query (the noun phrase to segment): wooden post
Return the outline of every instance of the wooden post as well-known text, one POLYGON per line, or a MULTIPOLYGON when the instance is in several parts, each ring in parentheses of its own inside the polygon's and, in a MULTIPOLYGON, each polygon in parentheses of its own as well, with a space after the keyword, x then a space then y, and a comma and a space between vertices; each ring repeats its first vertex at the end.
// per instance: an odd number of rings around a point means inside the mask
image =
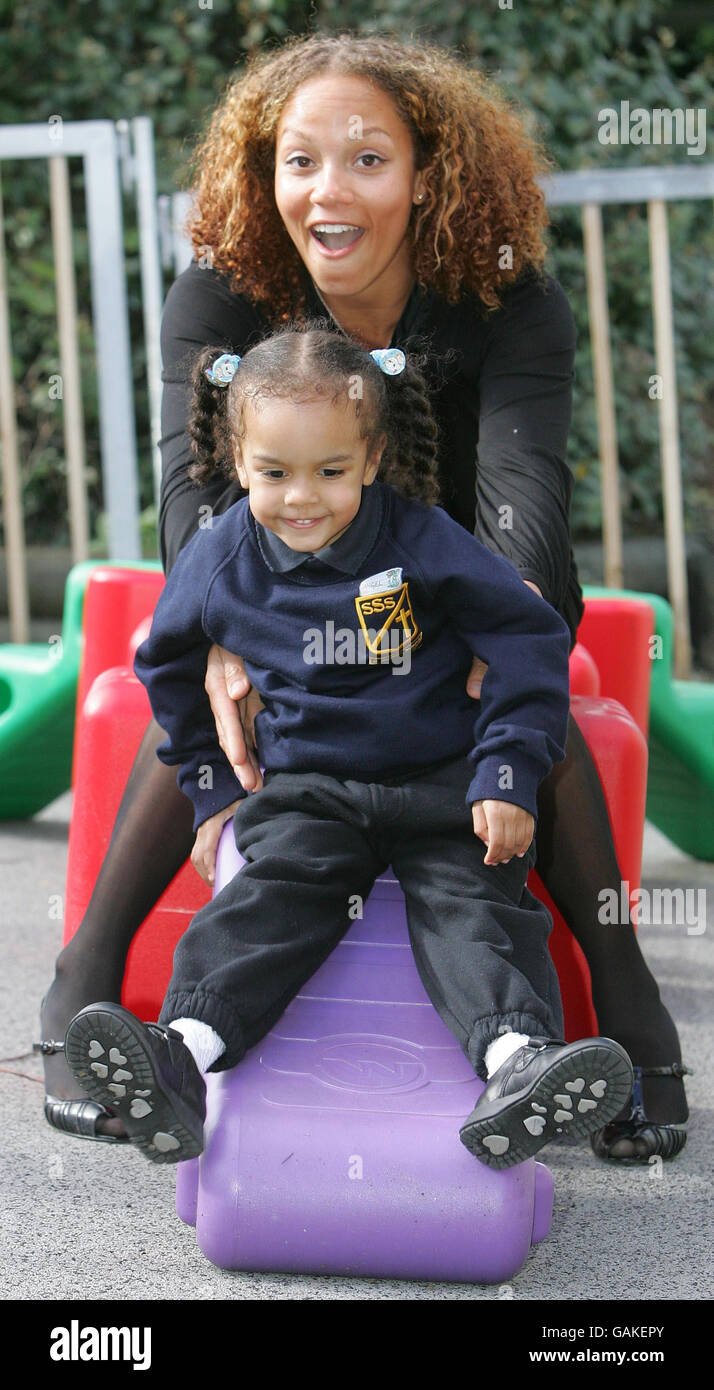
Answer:
POLYGON ((51 218, 57 301, 57 311, 63 410, 63 423, 68 479, 69 518, 72 553, 75 563, 89 559, 89 526, 85 474, 85 444, 78 342, 75 275, 73 262, 71 207, 67 158, 63 156, 52 156, 49 161, 51 218))
POLYGON ((2 189, 0 184, 0 440, 2 448, 3 512, 7 566, 8 602, 10 621, 10 634, 12 642, 27 643, 30 639, 29 604, 22 505, 22 491, 19 467, 13 374, 4 241, 4 225, 2 189))
POLYGON ((596 400, 603 524, 604 580, 605 587, 623 588, 623 560, 617 440, 608 307, 601 210, 598 203, 585 202, 582 210, 588 303, 596 400))
POLYGON ((657 373, 662 383, 659 405, 660 440, 669 601, 673 609, 674 623, 674 675, 686 679, 691 673, 691 657, 686 556, 678 429, 678 418, 668 231, 665 201, 653 198, 648 203, 648 215, 657 373))

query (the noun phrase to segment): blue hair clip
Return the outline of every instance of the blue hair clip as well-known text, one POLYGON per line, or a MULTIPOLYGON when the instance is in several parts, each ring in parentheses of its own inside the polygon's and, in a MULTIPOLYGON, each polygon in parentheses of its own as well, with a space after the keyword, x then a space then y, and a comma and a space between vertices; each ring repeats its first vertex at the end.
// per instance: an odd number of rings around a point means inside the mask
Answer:
POLYGON ((370 355, 382 371, 388 375, 397 375, 404 371, 406 364, 405 354, 398 348, 391 347, 386 349, 376 349, 371 351, 370 355))
POLYGON ((205 369, 205 375, 212 385, 222 387, 228 386, 232 381, 242 357, 235 354, 223 354, 216 359, 211 368, 205 369))

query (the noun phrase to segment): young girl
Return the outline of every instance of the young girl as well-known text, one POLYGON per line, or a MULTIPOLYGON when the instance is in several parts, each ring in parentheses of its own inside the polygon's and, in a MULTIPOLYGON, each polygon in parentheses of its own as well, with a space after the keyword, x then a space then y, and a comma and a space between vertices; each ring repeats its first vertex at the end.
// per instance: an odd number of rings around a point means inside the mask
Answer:
POLYGON ((547 947, 551 916, 525 886, 534 858, 537 785, 564 753, 568 713, 568 628, 552 607, 528 588, 510 563, 486 549, 436 505, 436 429, 423 378, 397 348, 368 352, 338 333, 312 328, 277 332, 244 356, 202 352, 195 371, 192 435, 199 463, 223 459, 250 494, 198 532, 180 555, 157 605, 150 635, 137 651, 135 667, 167 738, 157 752, 164 763, 179 764, 178 783, 194 804, 197 835, 212 817, 234 808, 235 837, 246 867, 196 916, 179 943, 159 1024, 144 1024, 115 1003, 89 1005, 71 1020, 65 1042, 68 1063, 89 1094, 119 1113, 131 1141, 153 1161, 179 1161, 201 1152, 206 1070, 230 1069, 264 1036, 346 931, 351 897, 365 896, 390 862, 405 892, 411 941, 420 975, 436 1009, 488 1086, 459 1135, 481 1161, 501 1169, 530 1157, 558 1132, 586 1135, 614 1118, 630 1096, 633 1070, 625 1050, 605 1037, 564 1044, 557 977, 547 947), (204 683, 207 651, 214 642, 240 654, 264 705, 255 723, 265 785, 247 797, 219 746, 204 683), (488 665, 476 718, 464 687, 474 652, 488 665))

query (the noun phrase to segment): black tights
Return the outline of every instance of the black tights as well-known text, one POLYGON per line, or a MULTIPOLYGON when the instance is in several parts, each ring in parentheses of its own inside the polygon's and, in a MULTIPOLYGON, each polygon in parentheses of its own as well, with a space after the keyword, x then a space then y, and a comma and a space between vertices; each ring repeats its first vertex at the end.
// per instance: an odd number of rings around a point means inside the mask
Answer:
MULTIPOLYGON (((635 1063, 657 1066, 682 1060, 676 1028, 660 999, 658 987, 645 962, 632 926, 601 925, 597 918, 600 890, 614 887, 619 901, 621 876, 600 781, 582 733, 571 716, 566 760, 555 766, 540 788, 537 842, 539 874, 582 949, 590 967, 594 1002, 601 1033, 622 1043, 635 1063)), ((53 1013, 66 1012, 64 1023, 83 1005, 101 999, 119 998, 126 954, 136 931, 190 853, 193 844, 192 805, 176 786, 176 769, 158 762, 154 750, 164 736, 153 719, 142 741, 128 781, 108 850, 83 921, 59 961, 66 1011, 55 994, 53 1013)), ((675 1077, 645 1078, 644 1099, 650 1120, 677 1122, 687 1118, 683 1087, 675 1077)))
MULTIPOLYGON (((137 930, 156 904, 159 897, 188 858, 194 842, 192 802, 177 787, 177 769, 159 762, 155 749, 166 737, 156 722, 152 719, 139 746, 115 821, 110 842, 83 919, 60 959, 63 973, 86 976, 88 986, 103 984, 106 991, 101 998, 119 998, 128 949, 137 930)), ((100 998, 96 993, 84 1001, 93 1002, 100 998)))
MULTIPOLYGON (((553 900, 582 949, 591 972, 592 995, 600 1033, 623 1044, 635 1065, 662 1066, 682 1060, 677 1030, 660 997, 658 987, 644 959, 631 921, 623 925, 602 924, 598 919, 601 889, 615 889, 619 903, 621 878, 607 808, 599 777, 583 734, 571 714, 565 760, 555 766, 540 787, 538 797, 537 870, 553 900)), ((676 1077, 644 1077, 643 1092, 647 1117, 654 1121, 677 1123, 688 1118, 683 1085, 676 1077)))

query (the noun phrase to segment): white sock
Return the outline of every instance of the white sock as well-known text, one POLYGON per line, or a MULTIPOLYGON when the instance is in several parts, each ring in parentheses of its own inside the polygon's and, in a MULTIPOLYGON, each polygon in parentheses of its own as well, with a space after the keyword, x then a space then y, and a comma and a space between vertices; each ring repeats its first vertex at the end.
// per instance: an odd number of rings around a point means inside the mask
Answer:
POLYGON ((226 1049, 224 1041, 206 1022, 193 1018, 180 1018, 170 1023, 170 1027, 181 1033, 185 1044, 193 1056, 199 1071, 203 1073, 219 1058, 226 1049))
POLYGON ((513 1032, 508 1032, 501 1035, 488 1046, 485 1055, 485 1063, 489 1080, 494 1072, 517 1050, 529 1042, 529 1036, 513 1032))

